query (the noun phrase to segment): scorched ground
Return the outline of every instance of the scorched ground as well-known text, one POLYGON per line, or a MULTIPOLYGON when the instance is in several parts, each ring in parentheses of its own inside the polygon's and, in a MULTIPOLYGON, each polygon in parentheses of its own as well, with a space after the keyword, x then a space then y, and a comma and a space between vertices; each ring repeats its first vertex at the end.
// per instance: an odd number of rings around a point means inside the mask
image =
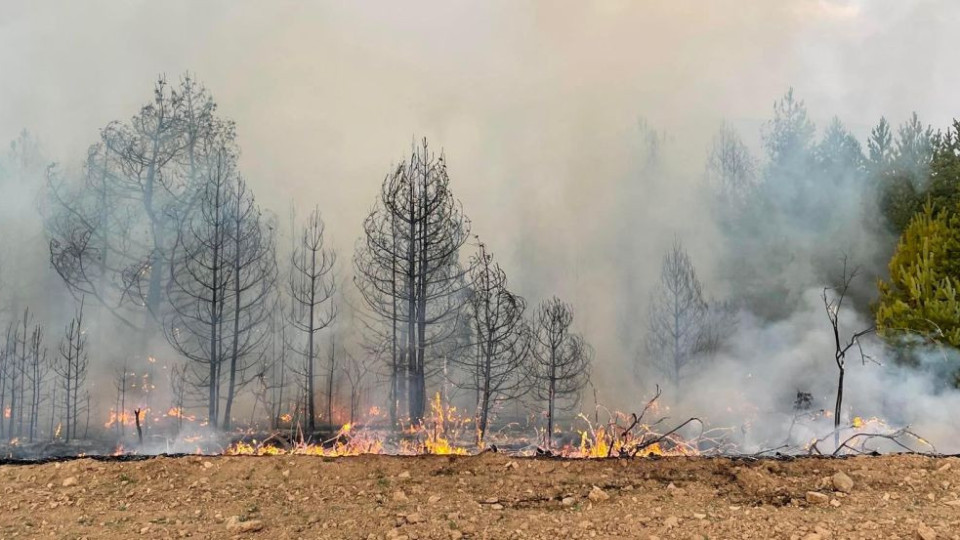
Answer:
POLYGON ((841 459, 749 460, 694 458, 583 460, 515 458, 488 453, 471 457, 452 456, 323 458, 311 456, 246 456, 155 458, 127 462, 80 459, 65 462, 0 466, 0 535, 4 538, 273 538, 388 539, 534 538, 728 539, 960 538, 960 459, 908 455, 841 459))

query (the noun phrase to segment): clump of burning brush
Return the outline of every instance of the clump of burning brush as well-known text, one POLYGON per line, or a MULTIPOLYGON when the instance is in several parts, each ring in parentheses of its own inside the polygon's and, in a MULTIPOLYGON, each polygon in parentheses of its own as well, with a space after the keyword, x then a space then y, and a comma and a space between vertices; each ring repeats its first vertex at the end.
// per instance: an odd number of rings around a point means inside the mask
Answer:
POLYGON ((730 430, 720 429, 706 429, 703 421, 696 417, 691 417, 664 431, 659 429, 670 419, 666 415, 646 422, 647 414, 658 410, 657 403, 662 393, 658 385, 655 394, 639 413, 626 414, 618 412, 607 412, 609 420, 604 424, 595 425, 583 414, 578 417, 587 423, 588 429, 581 432, 581 442, 577 449, 568 448, 561 451, 561 455, 568 457, 602 458, 607 457, 640 457, 652 455, 702 455, 706 453, 721 453, 730 446, 723 436, 730 430), (680 433, 691 424, 699 427, 699 433, 694 438, 685 438, 680 433))
POLYGON ((369 432, 353 433, 352 424, 346 424, 332 437, 319 443, 310 443, 301 438, 292 442, 282 439, 277 435, 270 436, 260 441, 254 440, 249 442, 239 441, 234 443, 223 452, 228 455, 309 455, 333 457, 384 453, 382 439, 369 432))
POLYGON ((289 441, 274 435, 261 440, 237 441, 223 452, 230 455, 313 455, 333 457, 369 454, 386 454, 415 455, 424 454, 447 455, 454 454, 465 455, 471 452, 453 441, 465 439, 472 428, 472 420, 459 414, 455 407, 443 404, 439 394, 431 401, 431 414, 421 422, 407 427, 397 434, 391 432, 366 429, 357 429, 351 424, 345 424, 334 436, 319 442, 309 442, 300 432, 299 440, 289 441))

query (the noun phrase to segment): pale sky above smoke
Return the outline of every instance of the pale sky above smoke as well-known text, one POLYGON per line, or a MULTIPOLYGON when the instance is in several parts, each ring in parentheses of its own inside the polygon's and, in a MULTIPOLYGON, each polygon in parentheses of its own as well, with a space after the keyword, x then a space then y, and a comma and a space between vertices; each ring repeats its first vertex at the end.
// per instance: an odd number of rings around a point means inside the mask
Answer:
POLYGON ((775 100, 793 85, 820 126, 836 114, 861 136, 884 114, 897 124, 915 109, 925 121, 942 127, 956 114, 960 72, 952 36, 960 23, 960 3, 953 0, 797 0, 409 1, 346 2, 256 1, 36 1, 0 0, 0 140, 10 140, 24 126, 40 136, 52 160, 76 164, 103 124, 130 117, 151 95, 151 84, 160 72, 175 80, 186 69, 195 73, 215 95, 222 114, 238 122, 243 169, 264 204, 283 215, 293 199, 301 215, 319 203, 334 241, 347 260, 384 173, 405 154, 414 136, 425 136, 447 152, 454 189, 479 233, 533 302, 555 292, 576 305, 582 330, 597 347, 600 360, 625 353, 612 344, 617 289, 604 282, 612 269, 628 265, 643 284, 655 280, 663 249, 681 234, 709 284, 711 230, 695 196, 707 143, 722 119, 728 119, 754 144, 775 100), (642 117, 670 134, 677 165, 669 185, 639 191, 634 256, 622 258, 609 209, 620 202, 604 188, 633 181, 637 167, 637 120, 642 117), (525 268, 519 268, 519 237, 535 239, 526 249, 525 268))

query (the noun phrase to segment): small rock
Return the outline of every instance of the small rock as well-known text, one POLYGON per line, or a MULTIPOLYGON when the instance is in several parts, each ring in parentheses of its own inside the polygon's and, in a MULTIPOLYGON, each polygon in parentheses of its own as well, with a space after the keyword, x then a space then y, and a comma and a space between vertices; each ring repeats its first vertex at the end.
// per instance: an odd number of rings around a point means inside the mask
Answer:
POLYGON ((421 514, 417 513, 406 514, 405 519, 408 524, 415 524, 420 523, 424 521, 424 519, 421 514))
POLYGON ((227 520, 226 527, 229 531, 240 533, 256 532, 262 530, 264 526, 263 522, 259 520, 255 520, 241 521, 239 516, 234 515, 227 520))
POLYGON ((491 504, 491 509, 496 510, 503 510, 504 508, 505 507, 501 504, 493 504, 492 506, 491 504))
POLYGON ((597 486, 593 486, 592 490, 588 493, 588 499, 593 502, 607 501, 610 497, 606 492, 597 486))
POLYGON ((69 487, 74 486, 78 484, 78 480, 76 477, 72 476, 63 480, 62 485, 64 487, 69 487))
POLYGON ((572 497, 565 497, 561 500, 561 504, 564 506, 572 506, 575 504, 576 500, 572 497))
POLYGON ((706 519, 707 515, 706 514, 698 513, 694 513, 693 516, 695 519, 700 520, 706 519))
POLYGON ((951 467, 951 463, 946 463, 937 469, 937 472, 944 472, 948 471, 951 467))
POLYGON ((398 480, 399 479, 407 479, 411 478, 411 475, 409 471, 403 471, 397 475, 398 480))
POLYGON ((917 538, 920 540, 936 540, 938 536, 936 532, 931 528, 923 523, 919 523, 917 530, 917 538))
POLYGON ((840 507, 841 505, 840 501, 837 499, 831 499, 829 504, 833 507, 836 508, 840 507))
POLYGON ((144 535, 150 532, 150 527, 148 526, 144 526, 139 530, 139 534, 144 535))
POLYGON ((212 462, 208 461, 204 461, 203 463, 203 467, 206 469, 209 469, 213 467, 213 466, 212 462))
POLYGON ((460 540, 463 538, 463 534, 459 531, 457 530, 453 530, 449 532, 450 536, 450 540, 460 540))
POLYGON ((505 464, 504 468, 508 470, 520 468, 516 461, 510 461, 505 464))
POLYGON ((806 492, 805 498, 808 503, 818 505, 826 504, 829 502, 830 498, 825 494, 813 491, 806 492))
POLYGON ((854 482, 847 474, 842 471, 839 471, 832 476, 832 484, 835 490, 844 493, 851 493, 854 486, 854 482))
POLYGON ((679 526, 679 519, 675 516, 668 516, 664 521, 664 526, 669 529, 675 528, 675 527, 679 526))
POLYGON ((288 478, 290 475, 290 470, 288 469, 284 469, 281 473, 284 478, 288 478))
POLYGON ((393 493, 392 498, 394 502, 408 502, 409 499, 403 491, 399 490, 393 493))
POLYGON ((438 495, 431 495, 428 499, 428 503, 430 504, 434 504, 439 502, 442 498, 438 495))
POLYGON ((495 504, 499 502, 499 499, 495 497, 491 497, 493 498, 488 498, 484 500, 484 504, 495 504))
POLYGON ((803 537, 803 540, 822 540, 822 536, 820 534, 814 533, 809 533, 803 537))

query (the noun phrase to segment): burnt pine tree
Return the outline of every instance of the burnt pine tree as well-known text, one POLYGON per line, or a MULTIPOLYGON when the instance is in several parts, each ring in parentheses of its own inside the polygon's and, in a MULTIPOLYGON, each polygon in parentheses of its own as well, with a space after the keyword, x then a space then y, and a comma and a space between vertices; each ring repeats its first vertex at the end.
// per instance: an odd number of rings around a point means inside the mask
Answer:
POLYGON ((42 327, 35 323, 29 309, 24 309, 23 316, 10 324, 7 335, 7 350, 5 368, 5 376, 10 397, 9 413, 7 429, 7 436, 11 438, 28 435, 32 432, 35 421, 35 405, 38 378, 41 374, 39 353, 42 336, 42 327))
POLYGON ((193 364, 191 383, 204 390, 207 405, 208 421, 213 428, 219 426, 221 394, 221 375, 228 352, 227 326, 231 321, 227 308, 233 274, 233 266, 230 260, 229 232, 232 201, 232 190, 236 173, 236 154, 232 146, 221 140, 203 158, 203 182, 194 211, 180 215, 176 241, 171 253, 169 296, 171 311, 164 324, 165 335, 172 346, 193 364))
POLYGON ((316 429, 316 362, 319 350, 318 334, 332 323, 338 312, 332 297, 337 289, 333 269, 337 255, 325 246, 324 238, 325 226, 317 207, 309 217, 291 256, 288 290, 291 299, 290 322, 297 335, 290 346, 303 360, 301 367, 295 370, 301 378, 305 401, 308 431, 312 435, 316 429))
POLYGON ((361 314, 359 320, 367 331, 364 335, 365 347, 373 355, 386 358, 388 383, 387 407, 391 425, 398 426, 405 393, 407 377, 407 367, 401 354, 403 328, 401 314, 403 283, 399 280, 402 273, 397 219, 386 214, 379 199, 374 209, 364 222, 365 235, 357 243, 354 259, 355 274, 354 282, 360 291, 365 304, 373 316, 365 317, 361 314))
POLYGON ((477 251, 470 266, 469 282, 471 290, 467 306, 467 316, 471 330, 471 342, 465 352, 458 356, 458 362, 467 373, 459 385, 475 394, 476 402, 476 416, 478 436, 482 442, 488 427, 492 407, 499 401, 517 397, 528 389, 525 366, 529 358, 531 342, 529 326, 524 319, 526 304, 524 299, 508 290, 506 274, 488 251, 483 243, 479 243, 477 251))
POLYGON ((287 317, 286 304, 282 295, 274 305, 271 320, 271 326, 269 330, 268 353, 264 358, 260 372, 261 398, 270 416, 269 426, 275 430, 279 429, 284 408, 285 391, 288 384, 289 349, 287 337, 287 317))
MULTIPOLYGON (((701 285, 691 259, 678 240, 663 258, 660 279, 651 295, 648 318, 648 327, 644 351, 648 362, 677 388, 698 359, 705 359, 719 350, 737 325, 735 306, 727 302, 708 302, 704 297, 701 285)), ((637 375, 642 374, 644 363, 637 362, 637 375)))
POLYGON ((28 438, 30 442, 34 441, 39 427, 40 413, 46 387, 47 377, 50 366, 48 361, 46 349, 43 345, 43 326, 39 323, 34 325, 28 345, 27 369, 29 370, 28 378, 30 382, 30 404, 28 434, 28 438))
MULTIPOLYGON (((651 296, 648 319, 649 326, 645 342, 647 361, 676 387, 680 386, 684 377, 696 361, 708 360, 722 349, 738 324, 737 307, 734 303, 726 301, 709 301, 704 298, 701 285, 689 257, 678 241, 664 257, 661 269, 661 278, 651 296)), ((637 363, 637 375, 642 374, 644 364, 637 363)))
POLYGON ((266 225, 251 192, 236 170, 237 153, 231 126, 224 126, 219 135, 203 139, 204 144, 195 155, 199 189, 192 206, 179 214, 176 242, 171 250, 167 291, 171 312, 165 321, 166 336, 175 349, 194 363, 191 383, 205 391, 211 426, 229 429, 232 419, 232 410, 237 393, 257 376, 250 369, 260 364, 267 340, 277 276, 273 228, 266 225))
POLYGON ((130 375, 129 368, 125 361, 114 373, 114 387, 116 391, 115 412, 116 419, 115 424, 117 428, 118 438, 122 439, 125 434, 125 428, 126 408, 128 379, 130 375))
POLYGON ((127 327, 138 328, 143 325, 136 315, 144 309, 156 320, 161 320, 169 272, 165 271, 176 238, 177 216, 194 204, 201 173, 202 152, 211 139, 233 130, 232 123, 216 118, 216 106, 208 90, 187 74, 178 85, 170 85, 163 76, 154 84, 153 99, 127 122, 114 121, 102 129, 100 139, 89 148, 81 177, 74 181, 65 181, 56 169, 52 170, 48 182, 49 209, 46 218, 51 263, 71 292, 92 298, 127 327))
POLYGON ((54 370, 59 380, 59 387, 62 391, 63 406, 62 429, 63 437, 66 442, 77 437, 81 407, 80 396, 84 393, 88 366, 87 342, 84 327, 84 304, 82 299, 74 317, 67 326, 59 347, 59 357, 54 366, 54 370))
POLYGON ((757 164, 749 149, 735 130, 730 125, 723 123, 714 138, 708 155, 705 173, 707 183, 717 195, 721 217, 728 221, 738 216, 756 195, 757 183, 757 164))
POLYGON ((44 400, 49 365, 47 361, 46 350, 43 346, 43 328, 41 324, 35 324, 27 309, 22 318, 15 319, 8 325, 6 339, 0 350, 0 406, 10 422, 6 425, 0 422, 0 433, 12 438, 26 435, 31 442, 35 439, 39 425, 40 408, 44 400))
POLYGON ((346 352, 347 361, 340 364, 339 368, 347 385, 349 403, 348 415, 348 420, 352 425, 356 420, 358 412, 367 387, 366 380, 373 370, 372 363, 378 360, 374 357, 366 354, 356 357, 346 352))
POLYGON ((706 325, 707 305, 703 298, 702 287, 689 256, 680 243, 676 242, 664 257, 661 268, 660 280, 651 296, 648 322, 649 326, 645 346, 646 355, 650 362, 678 388, 687 368, 691 365, 700 349, 704 329, 706 325))
POLYGON ((250 373, 251 368, 259 365, 267 344, 268 329, 273 313, 277 280, 277 269, 273 228, 266 226, 262 218, 261 211, 243 178, 236 177, 230 193, 229 224, 227 231, 227 262, 230 267, 229 302, 227 309, 230 320, 226 395, 222 425, 225 430, 230 428, 234 401, 238 391, 258 376, 250 373))
POLYGON ((544 443, 547 448, 551 448, 555 420, 558 411, 572 408, 579 400, 579 394, 589 381, 593 354, 591 349, 581 336, 572 332, 573 311, 571 306, 555 297, 540 304, 535 316, 533 326, 533 344, 530 368, 532 388, 537 398, 547 403, 547 426, 544 443))
MULTIPOLYGON (((8 324, 2 347, 0 347, 0 411, 6 411, 8 400, 11 394, 8 388, 9 380, 12 374, 10 368, 12 361, 12 352, 13 340, 12 341, 13 323, 8 324)), ((6 435, 6 426, 0 418, 0 436, 6 435)))
POLYGON ((395 420, 404 401, 410 421, 416 423, 423 419, 426 403, 426 383, 428 374, 439 368, 434 352, 457 332, 459 326, 451 323, 459 316, 465 300, 465 271, 459 260, 459 251, 468 239, 470 224, 450 189, 445 157, 431 151, 424 140, 412 150, 410 157, 395 168, 383 182, 379 199, 364 223, 364 237, 358 245, 355 261, 356 274, 355 281, 365 302, 379 325, 375 330, 378 342, 389 343, 390 393, 391 420, 395 420))

